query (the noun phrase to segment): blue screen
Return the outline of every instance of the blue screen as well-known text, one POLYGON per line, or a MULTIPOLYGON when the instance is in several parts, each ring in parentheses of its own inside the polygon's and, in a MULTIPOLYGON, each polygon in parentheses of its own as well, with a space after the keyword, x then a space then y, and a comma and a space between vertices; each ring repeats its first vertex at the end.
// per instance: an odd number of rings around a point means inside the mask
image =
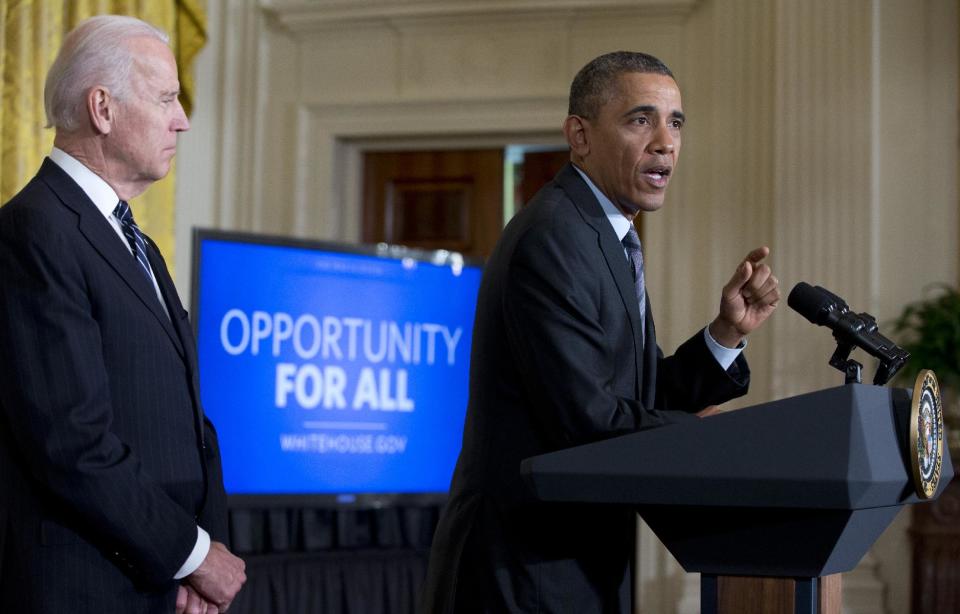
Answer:
POLYGON ((200 240, 198 273, 195 283, 201 388, 204 408, 219 433, 226 490, 233 495, 271 494, 432 493, 447 491, 459 450, 467 401, 471 333, 481 270, 461 263, 436 264, 415 258, 394 258, 329 249, 264 244, 205 237, 200 240))

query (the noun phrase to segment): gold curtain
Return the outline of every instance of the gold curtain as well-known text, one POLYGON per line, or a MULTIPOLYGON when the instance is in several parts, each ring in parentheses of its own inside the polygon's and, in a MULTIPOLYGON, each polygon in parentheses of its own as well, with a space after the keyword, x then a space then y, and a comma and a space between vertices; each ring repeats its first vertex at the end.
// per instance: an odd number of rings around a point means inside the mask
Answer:
MULTIPOLYGON (((43 101, 44 80, 66 33, 84 19, 97 14, 122 14, 138 17, 169 33, 178 66, 181 84, 181 100, 188 116, 192 109, 194 91, 192 60, 206 41, 206 20, 203 0, 0 0, 0 73, 2 77, 2 103, 0 107, 0 203, 5 203, 31 179, 52 147, 54 132, 47 129, 43 101)), ((155 184, 131 203, 139 224, 158 244, 173 270, 175 197, 174 192, 175 165, 168 176, 155 184)))

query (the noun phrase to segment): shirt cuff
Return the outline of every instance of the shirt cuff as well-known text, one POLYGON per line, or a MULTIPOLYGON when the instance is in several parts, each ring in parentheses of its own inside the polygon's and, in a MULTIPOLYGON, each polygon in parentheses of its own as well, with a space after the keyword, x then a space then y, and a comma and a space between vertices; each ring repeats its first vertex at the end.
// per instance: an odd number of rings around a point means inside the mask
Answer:
POLYGON ((728 370, 735 361, 747 344, 745 339, 735 348, 727 348, 715 340, 709 332, 709 327, 704 327, 704 339, 707 346, 711 353, 724 371, 728 370))
POLYGON ((197 540, 192 551, 180 569, 174 577, 175 580, 179 580, 193 573, 204 561, 210 549, 211 541, 209 534, 201 527, 197 526, 197 540))

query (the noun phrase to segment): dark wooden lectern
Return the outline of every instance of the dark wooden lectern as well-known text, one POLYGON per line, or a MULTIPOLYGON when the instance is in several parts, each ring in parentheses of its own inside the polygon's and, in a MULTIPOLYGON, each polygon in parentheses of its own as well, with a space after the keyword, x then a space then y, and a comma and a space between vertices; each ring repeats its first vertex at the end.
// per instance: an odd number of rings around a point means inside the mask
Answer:
MULTIPOLYGON (((908 448, 911 390, 852 384, 713 416, 694 423, 663 427, 527 459, 520 468, 535 496, 540 500, 633 505, 687 572, 700 572, 703 614, 796 614, 840 614, 840 573, 853 569, 903 506, 921 501, 915 494, 908 448)), ((953 464, 944 444, 942 472, 936 497, 953 478, 953 464)))

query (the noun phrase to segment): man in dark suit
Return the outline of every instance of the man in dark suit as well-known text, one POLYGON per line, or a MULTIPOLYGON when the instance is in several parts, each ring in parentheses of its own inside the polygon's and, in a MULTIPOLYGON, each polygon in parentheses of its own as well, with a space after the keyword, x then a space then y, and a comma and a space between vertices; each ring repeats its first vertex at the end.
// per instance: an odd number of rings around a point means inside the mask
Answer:
POLYGON ((0 210, 0 612, 59 613, 224 612, 245 580, 244 563, 226 549, 226 511, 216 434, 200 405, 194 340, 186 314, 156 246, 137 229, 126 203, 168 172, 179 134, 190 126, 178 99, 178 71, 165 34, 143 22, 127 17, 105 16, 86 20, 67 36, 45 82, 45 102, 49 123, 56 128, 54 149, 29 184, 0 210))
POLYGON ((746 393, 750 372, 740 352, 744 338, 767 318, 779 301, 778 281, 761 261, 769 251, 761 247, 749 253, 722 291, 719 316, 666 359, 657 346, 652 312, 643 279, 642 255, 632 222, 638 213, 659 210, 679 153, 684 118, 678 87, 665 64, 646 54, 619 52, 593 59, 574 79, 564 131, 572 152, 570 163, 507 226, 486 266, 478 302, 471 361, 471 388, 461 454, 452 481, 450 497, 437 529, 423 599, 425 613, 515 612, 627 613, 631 605, 631 560, 634 550, 635 512, 627 507, 536 503, 526 496, 518 470, 523 458, 642 429, 700 419, 694 413, 746 393))

